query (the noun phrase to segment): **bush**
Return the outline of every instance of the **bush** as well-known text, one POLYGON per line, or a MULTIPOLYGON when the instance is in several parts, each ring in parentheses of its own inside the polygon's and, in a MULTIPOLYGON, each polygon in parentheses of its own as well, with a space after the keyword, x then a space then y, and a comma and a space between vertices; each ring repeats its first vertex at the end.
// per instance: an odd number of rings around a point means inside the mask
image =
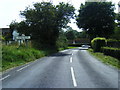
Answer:
POLYGON ((105 55, 109 55, 116 58, 120 60, 120 48, 116 48, 108 47, 102 47, 102 49, 101 47, 102 51, 105 55))
POLYGON ((97 37, 98 38, 94 38, 91 42, 92 47, 95 53, 96 52, 100 52, 101 51, 101 47, 102 47, 106 45, 106 39, 105 38, 97 37))
POLYGON ((109 47, 111 47, 120 48, 120 40, 112 39, 107 39, 107 41, 106 45, 109 47))

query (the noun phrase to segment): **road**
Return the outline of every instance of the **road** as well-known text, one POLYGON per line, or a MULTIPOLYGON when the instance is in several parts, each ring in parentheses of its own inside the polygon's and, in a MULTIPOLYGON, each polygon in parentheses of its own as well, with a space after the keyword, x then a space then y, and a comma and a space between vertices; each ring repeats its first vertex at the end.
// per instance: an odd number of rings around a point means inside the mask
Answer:
POLYGON ((13 69, 3 74, 2 79, 1 77, 3 89, 4 88, 118 88, 118 70, 102 63, 92 56, 85 50, 83 50, 78 48, 76 49, 71 49, 65 50, 50 56, 39 59, 35 61, 19 67, 13 69))

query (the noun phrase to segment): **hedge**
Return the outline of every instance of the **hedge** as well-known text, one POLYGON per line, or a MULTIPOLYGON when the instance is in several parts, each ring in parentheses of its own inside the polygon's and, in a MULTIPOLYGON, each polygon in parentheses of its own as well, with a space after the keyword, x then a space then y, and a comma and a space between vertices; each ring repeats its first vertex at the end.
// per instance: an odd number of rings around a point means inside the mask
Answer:
POLYGON ((112 39, 107 39, 107 41, 106 46, 111 47, 120 48, 120 40, 112 39))
POLYGON ((102 47, 102 49, 101 47, 102 51, 105 55, 109 55, 116 58, 120 60, 120 48, 116 48, 108 47, 102 47))
POLYGON ((94 52, 100 52, 101 51, 101 47, 105 46, 106 44, 106 39, 105 38, 97 37, 98 38, 94 38, 91 42, 92 47, 94 52))

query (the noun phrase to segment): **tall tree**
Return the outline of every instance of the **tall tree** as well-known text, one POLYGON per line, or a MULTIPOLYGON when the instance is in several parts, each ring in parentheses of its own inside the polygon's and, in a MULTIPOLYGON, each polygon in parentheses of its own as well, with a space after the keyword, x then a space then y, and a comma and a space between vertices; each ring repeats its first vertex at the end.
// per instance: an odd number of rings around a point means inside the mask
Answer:
POLYGON ((111 37, 111 38, 120 40, 120 13, 116 13, 116 21, 117 21, 115 25, 114 33, 111 37))
POLYGON ((79 33, 78 32, 78 31, 72 29, 72 27, 68 27, 66 32, 65 33, 66 36, 68 40, 73 40, 77 38, 79 33))
POLYGON ((91 39, 98 36, 99 37, 104 37, 108 38, 114 31, 113 32, 114 28, 114 19, 115 21, 114 5, 113 6, 112 2, 85 2, 85 4, 81 4, 79 12, 79 16, 78 14, 76 21, 77 19, 77 23, 78 27, 83 29, 84 30, 90 35, 91 39))
POLYGON ((30 27, 30 32, 32 35, 32 37, 37 44, 41 44, 39 46, 43 47, 47 46, 47 47, 51 46, 49 47, 54 47, 56 46, 56 42, 59 35, 59 30, 61 30, 61 28, 64 28, 70 20, 70 18, 72 18, 74 14, 74 10, 75 10, 73 6, 68 4, 67 2, 67 4, 63 3, 59 3, 61 4, 54 6, 55 5, 51 5, 53 4, 49 2, 43 2, 39 3, 36 3, 32 6, 34 6, 34 8, 30 8, 30 7, 25 9, 22 13, 21 11, 21 15, 25 16, 27 24, 28 23, 30 27))

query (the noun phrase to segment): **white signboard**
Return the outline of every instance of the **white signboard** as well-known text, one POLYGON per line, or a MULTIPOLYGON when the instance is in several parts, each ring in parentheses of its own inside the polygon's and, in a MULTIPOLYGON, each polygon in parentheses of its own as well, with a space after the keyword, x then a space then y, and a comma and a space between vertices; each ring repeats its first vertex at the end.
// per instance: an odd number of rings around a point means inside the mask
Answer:
POLYGON ((28 36, 17 36, 16 39, 21 40, 30 39, 32 37, 28 36))

